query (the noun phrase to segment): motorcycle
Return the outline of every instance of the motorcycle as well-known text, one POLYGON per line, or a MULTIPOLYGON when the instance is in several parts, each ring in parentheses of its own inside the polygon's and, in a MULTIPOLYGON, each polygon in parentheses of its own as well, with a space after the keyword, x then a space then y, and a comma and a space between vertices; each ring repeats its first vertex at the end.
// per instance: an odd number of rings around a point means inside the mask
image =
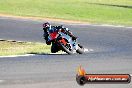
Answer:
POLYGON ((55 43, 53 44, 57 44, 58 51, 59 50, 61 50, 69 54, 80 53, 78 54, 83 54, 84 53, 84 49, 83 46, 82 46, 78 43, 77 39, 75 40, 72 39, 68 34, 61 32, 49 32, 49 35, 50 39, 53 43, 51 44, 55 43))

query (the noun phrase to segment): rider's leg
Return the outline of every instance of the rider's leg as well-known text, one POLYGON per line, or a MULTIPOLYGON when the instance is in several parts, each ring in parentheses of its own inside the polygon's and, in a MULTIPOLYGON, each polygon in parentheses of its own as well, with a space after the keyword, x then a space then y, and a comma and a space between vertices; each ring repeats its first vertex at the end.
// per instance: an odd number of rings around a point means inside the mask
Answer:
POLYGON ((51 49, 51 53, 55 53, 59 51, 57 44, 53 43, 52 44, 51 49))

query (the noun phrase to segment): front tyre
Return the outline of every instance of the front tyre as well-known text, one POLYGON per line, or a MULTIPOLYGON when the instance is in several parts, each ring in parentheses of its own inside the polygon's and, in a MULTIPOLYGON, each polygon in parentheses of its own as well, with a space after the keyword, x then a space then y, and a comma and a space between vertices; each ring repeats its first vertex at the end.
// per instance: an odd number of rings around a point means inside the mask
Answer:
POLYGON ((62 44, 60 44, 62 48, 62 50, 70 55, 73 54, 73 50, 71 50, 67 48, 62 44))
POLYGON ((76 51, 77 53, 82 54, 84 53, 84 50, 83 45, 82 47, 79 43, 78 45, 78 49, 76 51))

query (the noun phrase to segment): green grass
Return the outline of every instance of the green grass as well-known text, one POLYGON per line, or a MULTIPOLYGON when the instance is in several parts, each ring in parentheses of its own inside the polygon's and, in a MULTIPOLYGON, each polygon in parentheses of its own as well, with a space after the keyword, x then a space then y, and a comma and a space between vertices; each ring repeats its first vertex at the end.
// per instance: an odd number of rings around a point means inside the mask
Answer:
POLYGON ((33 53, 38 54, 49 54, 50 52, 50 46, 45 45, 47 44, 40 43, 36 43, 24 42, 20 43, 16 42, 1 41, 0 42, 0 56, 11 55, 18 55, 29 54, 33 53))
POLYGON ((132 6, 132 0, 0 0, 0 13, 16 15, 22 16, 26 16, 43 17, 56 18, 70 20, 75 20, 84 21, 92 23, 98 23, 115 24, 132 25, 132 8, 129 7, 132 6))

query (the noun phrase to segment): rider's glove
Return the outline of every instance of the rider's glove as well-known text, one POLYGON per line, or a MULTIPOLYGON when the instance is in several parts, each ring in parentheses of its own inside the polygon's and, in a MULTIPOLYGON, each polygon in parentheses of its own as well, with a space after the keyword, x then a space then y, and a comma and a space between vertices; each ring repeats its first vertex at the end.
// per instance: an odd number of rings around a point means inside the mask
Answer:
POLYGON ((76 40, 77 38, 78 37, 72 36, 72 40, 76 40))

